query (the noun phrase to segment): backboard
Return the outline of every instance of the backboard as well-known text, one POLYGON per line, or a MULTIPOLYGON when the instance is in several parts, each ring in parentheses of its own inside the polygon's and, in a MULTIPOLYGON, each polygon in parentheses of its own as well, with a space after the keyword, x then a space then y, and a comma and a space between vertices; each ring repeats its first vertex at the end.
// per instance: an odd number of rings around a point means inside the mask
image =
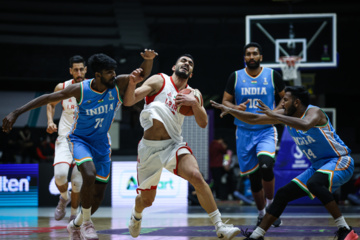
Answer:
POLYGON ((337 50, 336 13, 316 13, 314 14, 298 14, 252 15, 246 16, 246 43, 253 42, 259 43, 263 49, 263 60, 262 65, 266 67, 276 68, 280 68, 280 62, 279 58, 283 56, 301 56, 299 68, 322 68, 337 67, 337 50))

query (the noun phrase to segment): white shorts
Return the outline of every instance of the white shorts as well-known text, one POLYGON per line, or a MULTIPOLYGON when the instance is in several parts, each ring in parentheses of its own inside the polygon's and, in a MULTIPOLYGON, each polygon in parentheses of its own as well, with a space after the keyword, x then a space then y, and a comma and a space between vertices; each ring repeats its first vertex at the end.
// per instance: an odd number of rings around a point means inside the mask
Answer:
POLYGON ((63 136, 58 136, 55 143, 55 156, 53 166, 60 163, 66 163, 70 165, 71 167, 74 163, 75 165, 69 146, 67 139, 63 136))
POLYGON ((163 168, 177 175, 178 167, 178 156, 185 154, 192 154, 192 150, 188 147, 186 142, 174 142, 172 139, 159 141, 154 141, 143 139, 139 142, 138 149, 138 154, 137 173, 138 183, 137 194, 140 191, 147 190, 156 189, 160 179, 163 168))

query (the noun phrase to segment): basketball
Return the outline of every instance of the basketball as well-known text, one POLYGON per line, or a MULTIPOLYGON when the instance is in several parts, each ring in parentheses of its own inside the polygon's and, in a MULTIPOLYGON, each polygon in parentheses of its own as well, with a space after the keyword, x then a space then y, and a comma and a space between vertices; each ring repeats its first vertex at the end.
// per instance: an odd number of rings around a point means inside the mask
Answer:
MULTIPOLYGON (((190 94, 192 92, 199 103, 203 106, 203 101, 202 96, 199 90, 196 89, 194 90, 187 88, 182 90, 178 93, 186 94, 190 94)), ((190 116, 194 115, 193 111, 191 106, 180 106, 182 107, 178 107, 177 110, 179 113, 185 116, 190 116)))

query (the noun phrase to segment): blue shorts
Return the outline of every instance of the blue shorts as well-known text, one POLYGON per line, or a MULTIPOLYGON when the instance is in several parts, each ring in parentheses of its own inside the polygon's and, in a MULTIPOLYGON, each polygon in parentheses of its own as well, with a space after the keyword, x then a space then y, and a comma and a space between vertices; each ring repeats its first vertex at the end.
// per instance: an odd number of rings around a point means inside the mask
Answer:
POLYGON ((242 176, 250 174, 256 171, 259 167, 258 156, 261 155, 266 155, 275 158, 276 147, 278 139, 277 129, 273 125, 272 127, 256 130, 250 130, 237 127, 236 134, 236 144, 238 160, 240 169, 240 173, 242 176))
POLYGON ((70 149, 72 153, 74 159, 77 166, 79 166, 83 163, 89 161, 93 161, 96 171, 96 180, 102 182, 107 183, 109 180, 110 174, 111 160, 111 156, 110 145, 108 149, 100 149, 105 147, 97 141, 90 143, 84 140, 73 135, 67 138, 69 143, 70 149))
POLYGON ((332 192, 336 191, 340 186, 344 184, 350 180, 353 174, 354 168, 354 160, 348 155, 344 156, 337 158, 332 158, 324 159, 315 163, 309 168, 299 175, 292 180, 294 182, 308 194, 311 199, 313 199, 316 197, 312 194, 311 194, 306 185, 307 181, 312 177, 315 172, 320 172, 328 175, 329 183, 329 191, 332 192))

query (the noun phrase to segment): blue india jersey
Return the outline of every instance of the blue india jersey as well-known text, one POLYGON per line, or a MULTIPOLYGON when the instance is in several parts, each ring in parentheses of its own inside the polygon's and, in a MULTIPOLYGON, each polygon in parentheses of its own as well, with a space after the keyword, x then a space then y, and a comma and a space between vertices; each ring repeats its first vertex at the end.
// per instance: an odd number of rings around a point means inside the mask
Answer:
POLYGON ((111 141, 110 136, 108 132, 115 117, 117 110, 121 107, 122 102, 117 85, 112 89, 107 89, 102 92, 98 92, 91 87, 91 84, 94 79, 89 79, 81 82, 81 99, 79 100, 77 108, 74 114, 74 122, 70 131, 69 136, 70 139, 79 138, 88 143, 97 143, 95 144, 91 144, 93 148, 98 148, 99 152, 103 152, 103 154, 109 153, 111 141))
MULTIPOLYGON (((258 114, 257 101, 260 99, 268 106, 273 110, 275 106, 275 95, 274 74, 274 70, 270 68, 263 67, 261 72, 255 77, 250 76, 244 69, 239 70, 235 72, 236 78, 234 89, 235 97, 235 104, 238 105, 248 100, 249 99, 250 101, 247 107, 246 111, 253 113, 258 114)), ((272 125, 254 125, 246 123, 236 118, 233 123, 239 127, 247 129, 261 129, 266 128, 272 125)))
MULTIPOLYGON (((305 154, 312 164, 315 164, 325 159, 334 158, 339 158, 343 156, 350 155, 351 151, 340 138, 335 131, 329 120, 328 116, 324 113, 328 120, 326 124, 321 126, 316 126, 306 131, 297 130, 288 126, 287 127, 290 134, 301 151, 305 154)), ((304 118, 307 111, 311 108, 318 107, 313 105, 309 105, 302 118, 304 118)))

